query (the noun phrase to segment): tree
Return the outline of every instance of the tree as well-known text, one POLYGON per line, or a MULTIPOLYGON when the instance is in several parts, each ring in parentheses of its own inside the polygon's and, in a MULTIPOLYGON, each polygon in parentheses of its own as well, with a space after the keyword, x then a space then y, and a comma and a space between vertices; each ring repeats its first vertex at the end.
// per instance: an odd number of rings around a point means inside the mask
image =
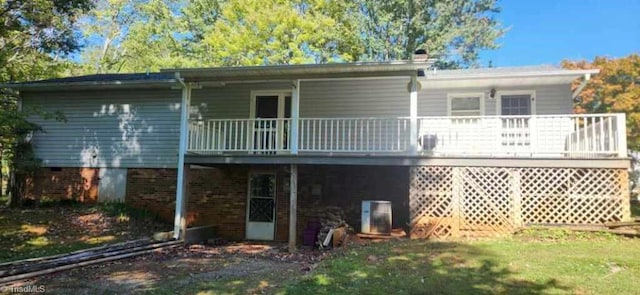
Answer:
POLYGON ((636 54, 632 54, 626 57, 618 58, 596 57, 593 62, 581 61, 562 61, 562 67, 569 69, 600 69, 600 73, 591 78, 591 79, 581 93, 581 100, 575 104, 575 113, 598 113, 619 112, 626 113, 627 136, 628 148, 635 150, 640 150, 640 55, 636 54))
POLYGON ((504 31, 494 17, 500 10, 495 0, 376 0, 361 0, 362 14, 364 26, 363 32, 367 54, 362 59, 380 60, 409 59, 415 50, 421 48, 427 50, 430 56, 437 56, 440 62, 439 67, 447 68, 456 67, 477 66, 478 52, 483 49, 497 49, 496 39, 503 35, 504 31))
POLYGON ((497 47, 495 40, 505 32, 493 17, 500 11, 493 0, 430 0, 426 1, 400 0, 387 1, 375 0, 342 1, 334 0, 196 0, 190 1, 148 0, 100 0, 96 8, 87 15, 82 27, 86 38, 92 42, 82 58, 87 73, 144 71, 170 67, 194 67, 315 63, 409 59, 416 49, 423 48, 441 60, 439 67, 475 66, 480 49, 497 47))
MULTIPOLYGON (((69 63, 62 59, 80 48, 77 32, 74 25, 79 15, 91 7, 91 0, 25 1, 3 0, 0 5, 0 82, 10 82, 30 80, 52 77, 60 74, 69 63)), ((10 91, 0 89, 0 162, 9 164, 10 168, 16 175, 33 167, 33 159, 29 154, 28 145, 24 146, 23 136, 39 130, 38 126, 27 121, 27 115, 32 114, 48 115, 38 111, 28 112, 19 112, 16 96, 10 91)), ((12 194, 12 205, 16 204, 17 194, 12 194)))

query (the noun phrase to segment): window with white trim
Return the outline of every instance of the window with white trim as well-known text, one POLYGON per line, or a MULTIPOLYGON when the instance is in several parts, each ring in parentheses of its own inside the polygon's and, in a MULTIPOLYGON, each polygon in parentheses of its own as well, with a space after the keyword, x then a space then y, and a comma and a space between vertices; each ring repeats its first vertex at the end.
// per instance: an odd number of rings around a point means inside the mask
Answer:
POLYGON ((479 116, 483 115, 484 111, 484 98, 482 94, 454 94, 448 96, 448 110, 450 116, 479 116))

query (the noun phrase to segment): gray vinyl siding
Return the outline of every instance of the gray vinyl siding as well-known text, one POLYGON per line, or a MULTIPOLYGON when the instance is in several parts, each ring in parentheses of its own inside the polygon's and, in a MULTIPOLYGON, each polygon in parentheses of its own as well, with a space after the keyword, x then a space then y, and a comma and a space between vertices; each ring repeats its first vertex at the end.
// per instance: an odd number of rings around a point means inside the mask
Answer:
MULTIPOLYGON (((522 87, 502 87, 497 91, 535 91, 535 103, 537 115, 557 114, 569 114, 573 113, 573 103, 571 99, 571 93, 569 85, 538 85, 540 86, 522 87)), ((496 109, 497 98, 489 98, 489 89, 483 88, 471 88, 457 89, 453 88, 439 89, 432 89, 426 88, 419 92, 418 111, 419 116, 447 116, 447 95, 458 93, 484 93, 485 105, 485 111, 484 115, 496 115, 497 107, 496 109)))
MULTIPOLYGON (((409 94, 407 90, 408 77, 387 79, 355 80, 305 81, 301 82, 300 91, 300 118, 367 117, 393 117, 409 115, 409 94)), ((288 90, 293 89, 291 83, 250 83, 245 84, 230 84, 223 87, 213 87, 192 91, 192 118, 205 119, 250 118, 250 107, 251 91, 272 90, 288 90)))
POLYGON ((192 90, 191 105, 191 119, 242 119, 250 117, 250 107, 251 91, 264 90, 291 90, 291 83, 248 83, 246 84, 231 84, 220 87, 204 87, 201 89, 192 90))
POLYGON ((155 168, 175 167, 177 162, 180 113, 180 92, 167 89, 141 90, 54 92, 45 92, 23 93, 23 107, 36 106, 47 111, 62 111, 68 122, 59 122, 32 117, 31 120, 41 125, 46 133, 37 133, 33 139, 34 151, 45 167, 109 167, 132 168, 136 167, 155 168))
POLYGON ((365 117, 404 117, 409 116, 409 93, 407 89, 408 77, 406 78, 355 80, 331 81, 310 81, 301 83, 300 98, 300 118, 365 117))
MULTIPOLYGON (((407 90, 408 77, 388 79, 313 81, 301 81, 300 98, 300 118, 380 117, 409 117, 409 94, 407 90)), ((291 84, 285 83, 233 84, 222 87, 203 88, 192 92, 192 118, 206 119, 249 118, 251 91, 268 90, 291 90, 291 84)), ((540 85, 528 87, 501 87, 498 91, 535 91, 536 114, 572 114, 571 92, 569 85, 540 85)), ((424 88, 419 92, 418 109, 418 116, 447 116, 447 95, 457 93, 485 93, 485 115, 496 115, 496 99, 489 98, 489 90, 485 88, 445 89, 434 89, 424 88)))

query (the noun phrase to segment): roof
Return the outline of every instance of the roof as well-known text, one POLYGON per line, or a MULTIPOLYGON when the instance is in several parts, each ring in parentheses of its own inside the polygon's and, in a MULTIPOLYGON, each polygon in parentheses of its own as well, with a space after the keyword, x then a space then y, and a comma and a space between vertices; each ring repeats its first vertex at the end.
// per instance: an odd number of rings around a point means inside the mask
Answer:
POLYGON ((468 84, 495 83, 495 79, 499 78, 504 83, 517 78, 520 83, 562 83, 569 82, 586 74, 597 74, 599 70, 568 70, 548 65, 536 66, 469 69, 449 70, 428 69, 433 64, 433 60, 428 60, 424 62, 412 61, 380 62, 374 63, 350 63, 260 66, 240 67, 186 68, 164 69, 159 72, 145 73, 113 74, 100 74, 15 83, 0 84, 0 86, 20 90, 82 89, 123 88, 142 88, 169 87, 179 83, 178 79, 182 79, 187 82, 214 82, 218 83, 292 80, 297 79, 303 80, 326 79, 380 77, 410 76, 419 71, 426 73, 420 79, 434 85, 446 85, 460 81, 480 80, 485 82, 473 82, 468 84))
POLYGON ((162 72, 178 72, 185 81, 218 81, 216 82, 235 81, 276 80, 338 78, 376 77, 399 76, 408 76, 413 75, 419 70, 425 70, 431 67, 435 60, 428 60, 426 61, 400 61, 378 62, 350 63, 316 64, 290 65, 254 66, 242 67, 189 68, 185 69, 178 68, 172 69, 163 69, 162 72))
POLYGON ((99 74, 49 79, 17 83, 0 84, 0 87, 12 88, 20 90, 25 89, 35 90, 40 89, 45 90, 53 88, 73 88, 77 87, 84 88, 100 88, 109 86, 114 87, 142 86, 149 87, 164 85, 168 83, 177 83, 173 73, 127 73, 125 74, 99 74))
MULTIPOLYGON (((61 78, 48 79, 29 82, 31 84, 42 83, 40 84, 49 83, 65 83, 86 82, 105 83, 121 81, 123 82, 134 81, 175 81, 173 73, 153 73, 135 73, 113 74, 98 74, 81 76, 77 76, 61 78)), ((26 82, 21 84, 27 84, 26 82)))
POLYGON ((426 79, 461 79, 484 78, 507 77, 540 76, 567 76, 578 77, 587 74, 595 74, 599 73, 599 70, 569 70, 550 65, 539 65, 537 66, 500 67, 492 68, 460 69, 450 70, 440 70, 434 69, 425 73, 426 79))
POLYGON ((569 70, 554 66, 548 65, 541 65, 537 66, 529 66, 507 67, 467 69, 445 70, 441 70, 433 69, 426 72, 424 76, 419 78, 424 87, 443 88, 456 87, 454 88, 494 87, 498 86, 502 87, 558 84, 568 84, 576 79, 581 77, 599 73, 598 69, 586 70, 569 70))

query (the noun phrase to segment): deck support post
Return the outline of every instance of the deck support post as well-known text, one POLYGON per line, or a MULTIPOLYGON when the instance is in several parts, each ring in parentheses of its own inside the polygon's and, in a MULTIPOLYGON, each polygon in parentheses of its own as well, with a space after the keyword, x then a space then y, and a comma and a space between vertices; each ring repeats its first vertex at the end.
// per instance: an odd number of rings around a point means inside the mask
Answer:
POLYGON ((291 154, 295 155, 298 154, 298 147, 299 139, 298 141, 299 131, 299 107, 300 85, 300 80, 295 80, 292 87, 291 112, 290 140, 289 145, 291 154))
POLYGON ((297 235, 296 231, 297 225, 297 190, 298 172, 298 168, 297 164, 290 164, 290 185, 289 220, 289 252, 296 252, 296 245, 297 235))
POLYGON ((188 195, 186 189, 188 185, 188 177, 187 177, 189 167, 185 163, 185 155, 187 150, 188 128, 189 113, 191 96, 191 86, 184 83, 180 77, 176 75, 177 80, 182 84, 182 93, 180 113, 180 125, 177 174, 176 195, 176 199, 174 225, 174 239, 185 239, 186 225, 187 201, 188 195))
POLYGON ((417 108, 418 102, 418 87, 417 74, 413 74, 411 78, 409 85, 410 95, 410 125, 409 148, 409 154, 417 154, 418 150, 418 112, 417 108))

